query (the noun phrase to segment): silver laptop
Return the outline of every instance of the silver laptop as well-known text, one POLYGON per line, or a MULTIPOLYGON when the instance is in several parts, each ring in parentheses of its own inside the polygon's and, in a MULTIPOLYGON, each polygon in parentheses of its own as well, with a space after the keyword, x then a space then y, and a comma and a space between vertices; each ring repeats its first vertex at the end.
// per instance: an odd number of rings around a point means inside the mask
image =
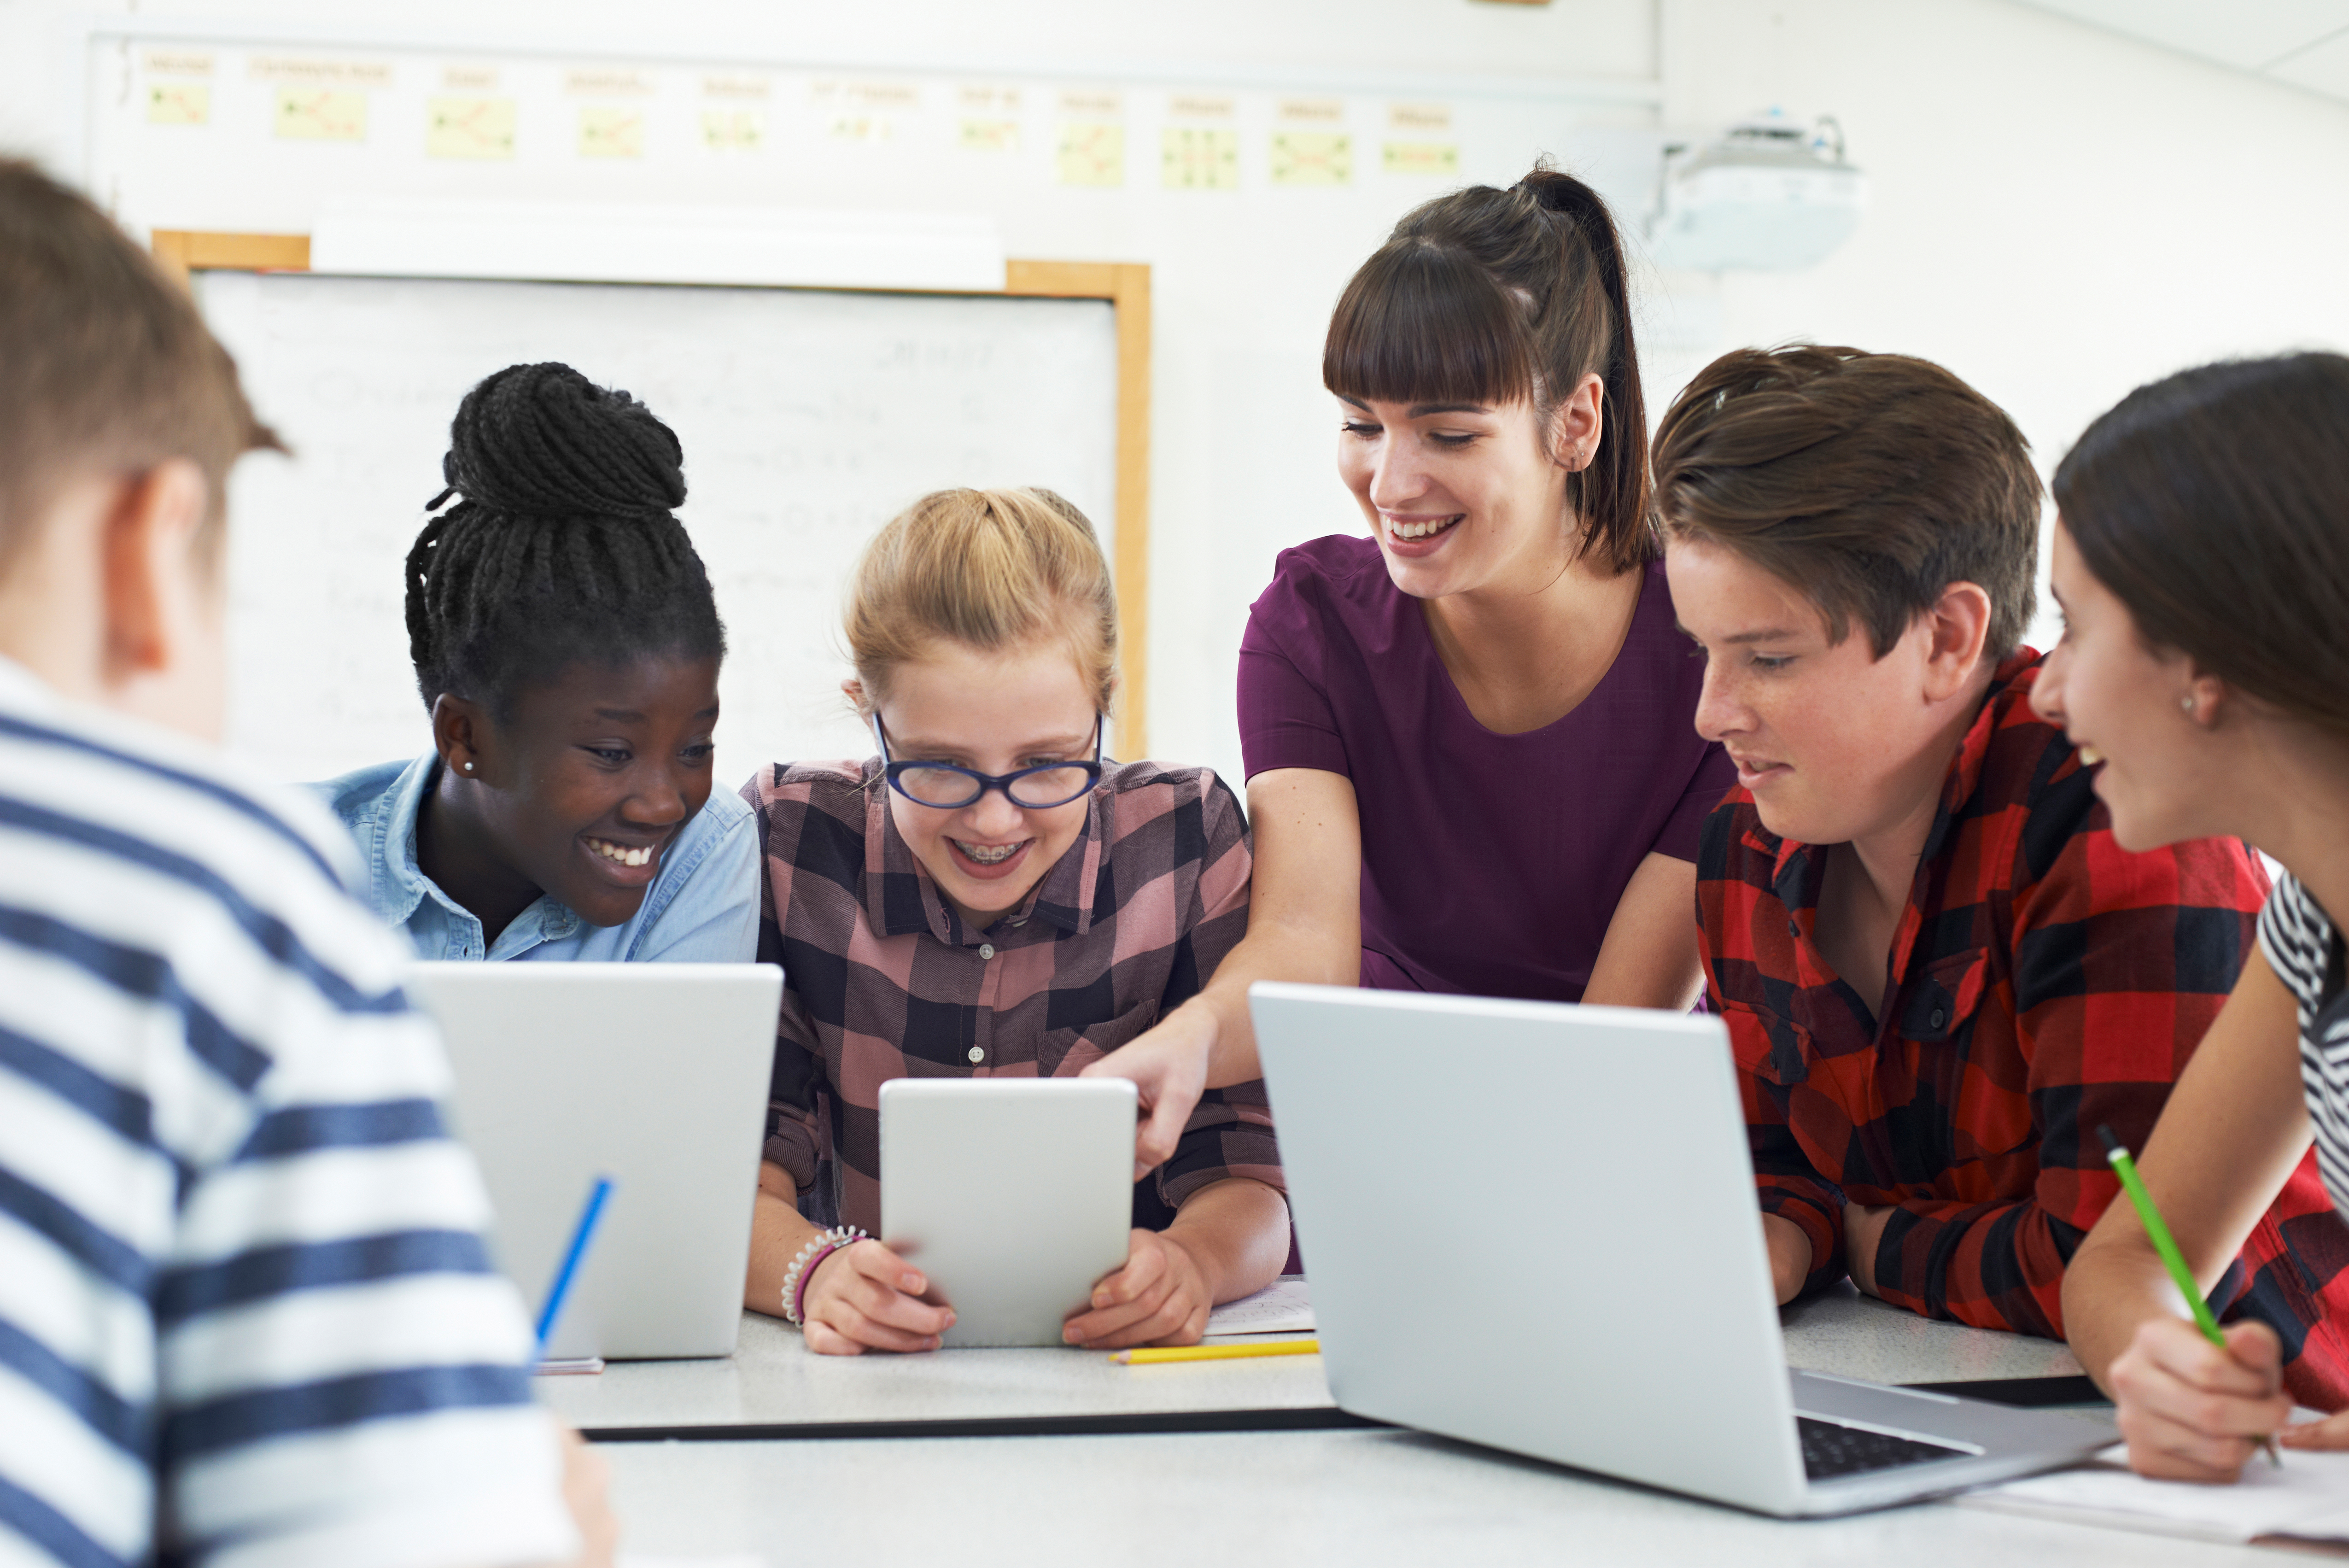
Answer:
POLYGON ((1777 1516, 1830 1515, 1884 1506, 2075 1462, 2116 1439, 2110 1423, 1788 1370, 1726 1032, 1719 1021, 1635 1010, 1257 983, 1250 1000, 1330 1385, 1340 1406, 1361 1415, 1777 1516))
POLYGON ((492 1251, 534 1315, 540 1310, 595 1177, 608 1174, 616 1185, 546 1351, 550 1357, 655 1358, 728 1355, 736 1345, 782 976, 775 965, 567 962, 423 963, 414 968, 410 994, 438 1019, 454 1071, 453 1119, 481 1166, 494 1213, 492 1251))
POLYGON ((1126 1262, 1131 1237, 1136 1086, 1124 1078, 906 1078, 884 1083, 878 1090, 882 1239, 919 1268, 957 1316, 942 1338, 943 1346, 1061 1345, 1065 1318, 1087 1306, 1094 1283, 1126 1262))

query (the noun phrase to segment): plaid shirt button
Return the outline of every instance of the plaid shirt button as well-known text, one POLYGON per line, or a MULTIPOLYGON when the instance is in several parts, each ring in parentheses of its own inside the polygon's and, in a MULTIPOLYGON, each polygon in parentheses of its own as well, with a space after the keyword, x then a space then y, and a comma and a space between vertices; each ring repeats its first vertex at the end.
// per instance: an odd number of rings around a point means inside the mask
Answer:
POLYGON ((982 943, 978 950, 978 953, 982 960, 991 960, 996 954, 996 950, 991 943, 982 943))
POLYGON ((968 1060, 974 1064, 983 1061, 985 1054, 983 1048, 974 1045, 968 1052, 968 1060))

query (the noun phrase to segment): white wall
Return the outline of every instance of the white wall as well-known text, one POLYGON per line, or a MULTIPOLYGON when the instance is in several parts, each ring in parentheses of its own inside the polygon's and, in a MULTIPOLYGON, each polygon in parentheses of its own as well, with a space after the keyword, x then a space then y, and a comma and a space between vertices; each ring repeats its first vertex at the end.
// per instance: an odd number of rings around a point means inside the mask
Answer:
MULTIPOLYGON (((1190 0, 1179 6, 1082 0, 913 0, 852 6, 674 0, 657 13, 618 0, 361 5, 350 0, 117 0, 143 16, 282 18, 291 32, 320 25, 433 33, 458 46, 481 31, 622 46, 657 24, 660 41, 769 59, 962 68, 978 74, 1165 72, 1171 62, 1195 62, 1202 78, 1279 80, 1343 70, 1406 83, 1419 74, 1637 84, 1661 70, 1668 124, 1712 126, 1766 105, 1838 115, 1875 197, 1857 239, 1808 274, 1644 276, 1658 392, 1723 347, 1799 337, 1923 354, 1949 364, 2013 410, 2049 467, 2088 419, 2141 379, 2220 354, 2349 341, 2349 296, 2334 283, 2349 219, 2334 194, 2349 145, 2349 109, 2000 0, 1559 0, 1545 9, 1454 0, 1190 0)), ((1387 217, 1362 208, 1263 205, 1248 243, 1195 254, 1172 219, 1134 206, 1007 202, 1001 215, 1013 254, 1152 260, 1159 267, 1154 431, 1152 751, 1237 771, 1229 687, 1238 628, 1278 546, 1355 522, 1330 471, 1332 434, 1315 374, 1328 303, 1387 217)), ((57 0, 0 0, 0 143, 61 157, 77 143, 54 29, 67 9, 57 0)), ((1649 114, 1619 101, 1558 115, 1555 136, 1518 137, 1471 172, 1498 179, 1540 142, 1572 156, 1574 124, 1639 123, 1649 114)), ((901 180, 869 194, 872 205, 918 207, 928 194, 901 180)), ((756 200, 792 201, 791 174, 767 173, 756 200)), ((191 187, 180 199, 193 209, 231 198, 191 187)))
MULTIPOLYGON (((2349 160, 2349 106, 1999 0, 1664 0, 1666 116, 1674 121, 1713 121, 1776 102, 1794 113, 1834 112, 1873 184, 1872 205, 1852 243, 1807 274, 1671 280, 1674 287, 1717 296, 1723 345, 1801 338, 1917 354, 1946 364, 2011 411, 2049 472, 2087 423, 2136 385, 2186 366, 2230 355, 2349 346, 2349 207, 2339 197, 2349 160)), ((2039 643, 2053 632, 2044 597, 2039 643)))

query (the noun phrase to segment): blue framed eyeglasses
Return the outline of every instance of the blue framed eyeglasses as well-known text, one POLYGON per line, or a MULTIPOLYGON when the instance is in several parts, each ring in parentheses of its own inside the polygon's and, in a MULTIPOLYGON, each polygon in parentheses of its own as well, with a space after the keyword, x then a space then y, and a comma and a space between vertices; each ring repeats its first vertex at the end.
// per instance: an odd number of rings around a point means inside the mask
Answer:
POLYGON ((1014 805, 1030 809, 1046 809, 1069 804, 1090 793, 1101 776, 1104 716, 1096 714, 1094 757, 1089 762, 1050 762, 997 776, 951 763, 922 761, 892 761, 885 727, 876 710, 871 718, 888 785, 916 805, 941 809, 961 809, 976 804, 990 790, 1000 790, 1014 805))

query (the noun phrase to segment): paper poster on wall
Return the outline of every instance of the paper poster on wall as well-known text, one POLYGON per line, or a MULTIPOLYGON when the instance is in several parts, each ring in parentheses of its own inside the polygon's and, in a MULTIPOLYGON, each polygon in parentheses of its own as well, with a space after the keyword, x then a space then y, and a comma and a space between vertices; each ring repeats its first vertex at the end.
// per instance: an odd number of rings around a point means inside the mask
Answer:
POLYGON ((960 111, 956 144, 961 151, 982 153, 1017 153, 1020 147, 1022 95, 1019 87, 998 85, 966 85, 957 91, 957 106, 960 111))
POLYGON ((771 95, 769 78, 755 74, 720 73, 704 76, 701 85, 703 98, 711 104, 700 112, 701 145, 712 152, 756 152, 765 145, 768 117, 763 106, 771 95))
POLYGON ((435 97, 428 102, 426 151, 429 158, 465 161, 511 161, 515 151, 517 105, 512 98, 435 97))
POLYGON ((581 158, 602 160, 634 160, 645 156, 646 118, 644 110, 632 106, 603 104, 582 105, 579 115, 577 151, 581 158))
POLYGON ((1020 144, 1020 126, 1017 120, 965 118, 959 124, 957 145, 961 151, 991 153, 1017 153, 1020 144))
POLYGON ((1061 184, 1083 187, 1115 187, 1123 185, 1125 155, 1124 127, 1121 124, 1087 121, 1066 121, 1061 127, 1057 173, 1061 184))
POLYGON ((1459 150, 1455 142, 1407 142, 1387 141, 1383 149, 1383 168, 1389 175, 1455 177, 1459 169, 1459 150))
POLYGON ((213 74, 214 57, 207 51, 182 49, 148 49, 140 60, 146 78, 146 121, 151 125, 200 126, 209 124, 211 112, 211 87, 208 79, 213 74))
POLYGON ((700 118, 704 146, 714 151, 756 151, 764 144, 766 118, 760 110, 740 109, 704 109, 700 118))
POLYGON ((1271 183, 1278 187, 1326 187, 1350 184, 1352 178, 1351 138, 1344 133, 1284 130, 1272 133, 1269 165, 1271 183))
POLYGON ((279 139, 359 143, 367 138, 367 98, 364 92, 281 86, 276 91, 273 119, 274 132, 279 139))
POLYGON ((1162 175, 1164 187, 1172 190, 1237 190, 1240 183, 1238 167, 1239 135, 1237 130, 1209 127, 1174 126, 1162 131, 1162 175))
POLYGON ((168 80, 149 82, 147 122, 153 125, 202 126, 210 123, 211 88, 208 83, 168 80))

